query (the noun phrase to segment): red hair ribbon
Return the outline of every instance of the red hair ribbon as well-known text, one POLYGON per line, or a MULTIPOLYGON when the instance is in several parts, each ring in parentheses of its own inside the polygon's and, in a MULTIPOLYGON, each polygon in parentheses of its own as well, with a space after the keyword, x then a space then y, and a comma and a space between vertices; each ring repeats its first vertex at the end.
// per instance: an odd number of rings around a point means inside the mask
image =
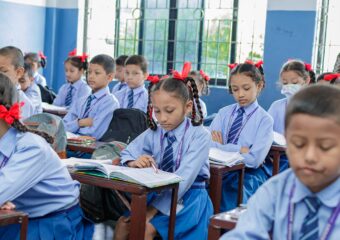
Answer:
POLYGON ((24 105, 24 102, 19 102, 21 103, 15 103, 11 106, 9 110, 3 105, 0 105, 0 118, 5 120, 4 121, 8 124, 11 125, 15 120, 19 120, 21 117, 20 107, 24 105))
POLYGON ((258 62, 254 63, 254 62, 250 60, 246 60, 245 63, 248 64, 254 65, 256 68, 260 68, 263 64, 263 60, 259 60, 258 62))
POLYGON ((73 49, 73 50, 69 52, 68 56, 71 57, 73 57, 77 55, 77 49, 73 49))
POLYGON ((230 69, 231 70, 235 68, 236 66, 237 68, 238 63, 231 63, 233 64, 228 64, 228 66, 230 69))
POLYGON ((147 78, 148 82, 149 81, 153 84, 157 84, 160 80, 159 76, 155 75, 153 76, 149 75, 147 78))
POLYGON ((73 49, 71 52, 70 51, 68 56, 71 57, 75 57, 80 58, 81 62, 83 62, 83 63, 87 60, 88 56, 88 54, 84 53, 81 55, 77 55, 77 49, 73 49))
POLYGON ((335 79, 340 77, 340 74, 328 74, 324 75, 323 79, 327 81, 331 81, 335 79))
POLYGON ((210 77, 202 70, 199 71, 199 72, 203 79, 208 82, 210 79, 210 77))
POLYGON ((47 58, 41 50, 40 52, 39 50, 38 55, 41 59, 45 59, 46 61, 47 58))
POLYGON ((88 57, 88 54, 84 53, 81 55, 76 57, 78 57, 82 60, 80 61, 84 63, 87 59, 88 57))
POLYGON ((191 62, 184 62, 183 69, 182 67, 182 71, 180 74, 178 71, 174 70, 172 70, 172 74, 174 79, 177 79, 183 81, 187 78, 189 73, 190 73, 191 69, 191 62))
POLYGON ((311 70, 312 72, 312 68, 311 64, 305 63, 304 63, 306 71, 310 72, 311 70))

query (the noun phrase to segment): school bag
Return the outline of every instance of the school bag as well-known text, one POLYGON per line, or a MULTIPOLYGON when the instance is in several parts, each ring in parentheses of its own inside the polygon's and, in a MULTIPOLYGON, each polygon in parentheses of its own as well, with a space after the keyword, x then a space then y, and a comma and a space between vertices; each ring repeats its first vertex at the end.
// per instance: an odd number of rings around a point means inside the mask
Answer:
POLYGON ((50 89, 47 86, 45 87, 39 84, 37 84, 40 90, 41 94, 41 98, 42 102, 46 102, 47 103, 52 104, 55 98, 56 98, 56 94, 50 89))
POLYGON ((104 134, 99 141, 109 142, 112 141, 119 141, 128 144, 148 128, 147 119, 146 114, 142 111, 138 109, 126 109, 120 108, 115 110, 107 131, 104 134))

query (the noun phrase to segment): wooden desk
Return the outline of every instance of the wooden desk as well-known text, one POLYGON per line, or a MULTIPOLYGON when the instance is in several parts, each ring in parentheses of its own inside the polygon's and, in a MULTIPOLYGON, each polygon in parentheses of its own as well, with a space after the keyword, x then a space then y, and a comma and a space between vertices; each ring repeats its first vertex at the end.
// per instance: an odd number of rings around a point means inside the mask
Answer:
POLYGON ((88 153, 92 154, 97 148, 106 143, 107 142, 102 142, 96 141, 95 143, 88 145, 82 144, 75 144, 67 143, 67 149, 73 151, 79 151, 84 153, 88 153))
POLYGON ((131 193, 132 198, 131 201, 131 226, 129 238, 131 240, 144 239, 145 231, 146 218, 147 200, 147 195, 149 192, 153 192, 171 188, 172 190, 171 208, 169 226, 168 237, 170 240, 174 239, 174 233, 176 213, 178 190, 179 183, 172 184, 155 188, 149 188, 139 185, 116 180, 114 180, 92 176, 78 173, 70 173, 73 179, 77 180, 82 183, 100 187, 102 187, 131 193))
POLYGON ((20 233, 20 240, 25 240, 27 235, 28 221, 28 216, 26 213, 9 210, 0 210, 0 226, 2 226, 10 224, 21 224, 20 233))
POLYGON ((217 240, 220 238, 221 232, 222 229, 229 230, 235 228, 237 221, 236 219, 232 219, 228 213, 229 212, 224 212, 213 216, 210 219, 208 236, 208 240, 217 240))
POLYGON ((280 162, 280 158, 281 154, 284 154, 286 150, 286 146, 276 145, 272 145, 269 152, 269 155, 272 156, 273 161, 273 165, 272 176, 273 176, 279 173, 280 162))
POLYGON ((210 164, 210 183, 209 185, 210 189, 209 194, 213 204, 214 210, 214 214, 215 214, 219 213, 222 195, 222 181, 224 174, 225 174, 232 171, 239 171, 238 192, 238 194, 237 205, 241 204, 243 199, 243 185, 244 173, 245 165, 242 163, 231 167, 223 166, 214 164, 210 164))

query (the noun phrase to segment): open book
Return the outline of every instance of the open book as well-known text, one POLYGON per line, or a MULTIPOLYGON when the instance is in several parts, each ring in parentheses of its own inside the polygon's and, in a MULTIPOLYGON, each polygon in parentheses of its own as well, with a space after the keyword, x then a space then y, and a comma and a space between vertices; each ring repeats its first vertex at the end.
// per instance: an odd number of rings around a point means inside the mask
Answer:
POLYGON ((91 175, 108 178, 115 179, 135 183, 151 188, 165 185, 175 183, 182 181, 182 178, 175 174, 166 172, 159 170, 157 174, 153 168, 134 168, 112 165, 112 160, 99 160, 89 159, 69 158, 62 161, 65 163, 69 169, 91 175))
POLYGON ((95 142, 97 140, 93 137, 89 136, 84 136, 75 134, 71 132, 66 132, 67 139, 68 143, 75 144, 82 144, 89 145, 95 142))
POLYGON ((51 104, 45 103, 47 102, 42 102, 42 108, 46 111, 52 111, 61 112, 66 114, 68 111, 69 110, 65 107, 57 106, 51 104))
POLYGON ((273 139, 273 143, 275 146, 275 144, 277 145, 286 146, 286 141, 285 137, 281 134, 277 132, 274 131, 273 139))
POLYGON ((210 163, 219 164, 217 165, 222 165, 230 167, 235 165, 241 162, 245 158, 238 152, 228 152, 221 150, 217 148, 210 148, 209 153, 209 157, 210 163))

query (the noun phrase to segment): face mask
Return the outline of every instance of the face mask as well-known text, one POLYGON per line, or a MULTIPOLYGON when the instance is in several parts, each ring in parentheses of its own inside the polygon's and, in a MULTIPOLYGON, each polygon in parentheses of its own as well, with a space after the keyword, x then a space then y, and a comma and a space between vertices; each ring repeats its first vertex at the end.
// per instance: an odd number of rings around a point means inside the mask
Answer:
POLYGON ((285 84, 287 85, 283 85, 281 90, 281 94, 285 95, 288 98, 292 97, 293 95, 299 91, 302 87, 302 85, 298 84, 285 84))

